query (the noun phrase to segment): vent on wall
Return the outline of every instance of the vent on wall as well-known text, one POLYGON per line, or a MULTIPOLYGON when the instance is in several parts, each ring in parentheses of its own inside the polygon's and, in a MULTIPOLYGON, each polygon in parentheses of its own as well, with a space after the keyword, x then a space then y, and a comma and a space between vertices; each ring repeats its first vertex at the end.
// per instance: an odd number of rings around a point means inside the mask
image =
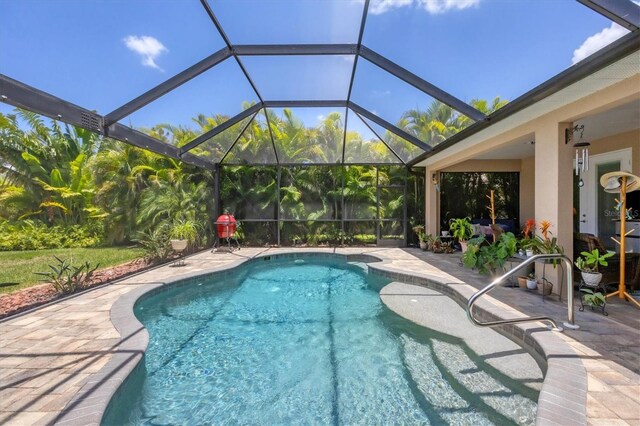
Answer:
POLYGON ((102 121, 101 117, 91 113, 81 112, 81 123, 82 127, 86 128, 86 129, 102 133, 103 130, 102 125, 102 121))

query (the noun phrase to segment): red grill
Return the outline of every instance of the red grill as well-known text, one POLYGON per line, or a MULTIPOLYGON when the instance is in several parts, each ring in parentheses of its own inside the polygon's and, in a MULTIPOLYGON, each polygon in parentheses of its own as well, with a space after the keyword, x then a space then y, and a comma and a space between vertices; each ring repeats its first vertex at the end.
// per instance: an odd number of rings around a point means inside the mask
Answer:
POLYGON ((237 230, 237 224, 236 220, 233 215, 226 213, 219 216, 215 222, 217 233, 219 238, 232 238, 237 230))

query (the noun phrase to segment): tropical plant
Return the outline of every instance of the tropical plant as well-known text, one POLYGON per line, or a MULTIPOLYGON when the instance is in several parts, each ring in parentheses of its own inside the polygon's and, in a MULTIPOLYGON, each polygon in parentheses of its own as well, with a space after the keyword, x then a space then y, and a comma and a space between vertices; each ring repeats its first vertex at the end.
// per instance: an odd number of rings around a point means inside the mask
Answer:
POLYGON ((451 219, 449 228, 452 233, 452 236, 456 238, 460 241, 466 241, 473 236, 473 230, 469 217, 463 218, 451 219))
POLYGON ((76 266, 56 256, 54 256, 58 264, 49 265, 51 271, 43 272, 36 272, 36 274, 45 277, 44 282, 51 283, 55 289, 60 294, 69 294, 74 292, 81 287, 91 279, 95 270, 99 267, 99 263, 93 268, 88 260, 83 264, 76 266))
POLYGON ((145 231, 139 233, 137 238, 132 241, 134 241, 141 245, 145 252, 144 257, 145 261, 150 264, 162 262, 169 258, 172 252, 169 235, 169 231, 168 226, 162 225, 153 229, 145 231))
POLYGON ((581 252, 581 257, 578 258, 575 263, 578 268, 581 272, 594 273, 599 273, 599 266, 608 266, 607 258, 613 257, 614 253, 607 253, 600 255, 599 250, 596 248, 590 252, 586 251, 581 252))
POLYGON ((599 307, 603 306, 606 302, 606 297, 600 292, 594 292, 593 290, 586 288, 582 288, 579 290, 583 293, 582 298, 584 304, 589 305, 593 307, 599 307))
POLYGON ((197 244, 200 240, 201 236, 202 228, 195 220, 183 219, 179 219, 170 225, 169 236, 172 239, 182 240, 186 240, 189 245, 193 246, 197 244))
POLYGON ((517 252, 517 239, 513 233, 507 232, 501 235, 499 240, 489 244, 483 236, 471 239, 468 243, 468 249, 463 255, 463 263, 465 267, 476 269, 481 273, 493 273, 504 265, 505 262, 517 252))
POLYGON ((412 229, 416 234, 417 235, 420 242, 424 242, 428 241, 426 239, 425 226, 423 225, 417 225, 419 226, 414 226, 412 229))

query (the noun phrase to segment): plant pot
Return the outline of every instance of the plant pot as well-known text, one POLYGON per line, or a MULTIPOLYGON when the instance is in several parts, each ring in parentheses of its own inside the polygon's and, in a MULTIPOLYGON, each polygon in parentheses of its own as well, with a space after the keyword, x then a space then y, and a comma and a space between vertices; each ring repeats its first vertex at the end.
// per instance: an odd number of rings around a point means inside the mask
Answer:
POLYGON ((526 249, 526 257, 529 258, 533 256, 533 250, 528 249, 527 251, 526 249))
POLYGON ((424 250, 425 251, 427 250, 428 246, 428 245, 426 241, 420 241, 419 245, 420 249, 424 250))
POLYGON ((538 289, 537 288, 537 281, 533 279, 527 279, 526 281, 526 285, 527 289, 532 290, 538 289))
POLYGON ((460 241, 461 249, 462 253, 466 252, 468 248, 468 244, 467 241, 460 241))
POLYGON ((527 277, 523 276, 518 276, 517 278, 519 286, 521 289, 527 288, 527 277))
POLYGON ((449 231, 441 231, 442 238, 443 237, 449 237, 450 234, 449 231))
POLYGON ((174 239, 170 240, 173 251, 177 252, 181 252, 185 250, 186 250, 188 244, 188 240, 184 239, 174 239))
POLYGON ((602 274, 598 272, 597 273, 587 272, 581 271, 582 278, 586 286, 591 287, 597 287, 600 282, 602 278, 602 274))
POLYGON ((540 286, 538 286, 538 291, 545 296, 548 296, 552 294, 553 285, 552 283, 547 281, 548 282, 542 282, 540 286))

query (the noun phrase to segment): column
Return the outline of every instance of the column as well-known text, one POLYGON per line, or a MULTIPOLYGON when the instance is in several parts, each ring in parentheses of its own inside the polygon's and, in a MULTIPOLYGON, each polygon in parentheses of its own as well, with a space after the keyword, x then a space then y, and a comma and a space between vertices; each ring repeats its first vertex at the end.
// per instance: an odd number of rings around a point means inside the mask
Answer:
MULTIPOLYGON (((553 236, 558 237, 558 243, 564 248, 564 252, 569 258, 573 258, 573 155, 575 151, 571 142, 565 145, 565 129, 572 127, 572 123, 559 123, 549 120, 540 123, 535 132, 535 219, 538 225, 538 234, 540 223, 544 220, 550 221, 552 225, 550 229, 553 236)), ((554 269, 552 265, 546 265, 545 277, 554 284, 553 291, 557 295, 560 291, 560 282, 564 279, 559 266, 554 269)), ((536 267, 536 273, 538 277, 542 277, 543 271, 543 265, 539 263, 536 267)), ((566 281, 564 284, 563 294, 566 295, 566 281)))

